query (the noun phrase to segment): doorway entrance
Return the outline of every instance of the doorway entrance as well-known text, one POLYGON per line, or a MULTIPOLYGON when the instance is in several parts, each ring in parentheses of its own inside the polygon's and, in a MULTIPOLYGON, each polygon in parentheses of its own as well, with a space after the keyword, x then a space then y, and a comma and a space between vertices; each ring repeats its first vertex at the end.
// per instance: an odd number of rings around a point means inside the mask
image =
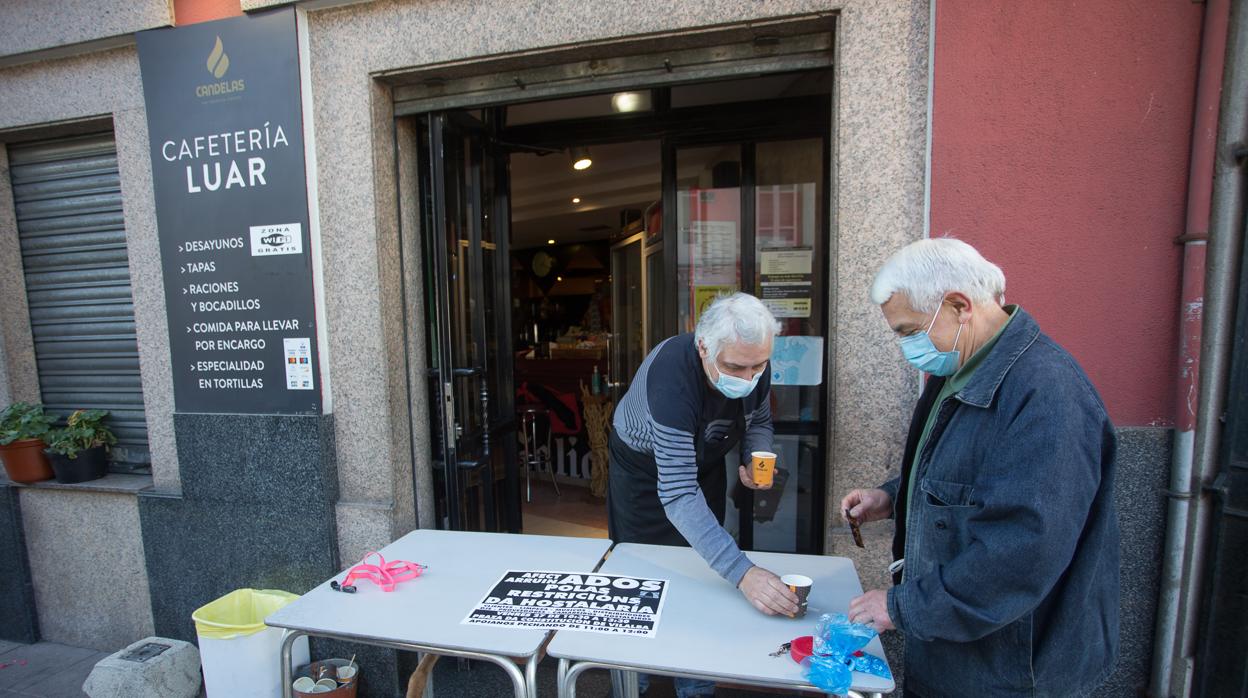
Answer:
MULTIPOLYGON (((647 352, 665 338, 693 330, 702 311, 717 295, 746 290, 765 300, 783 325, 773 356, 771 407, 779 465, 776 487, 766 494, 739 487, 705 495, 727 497, 727 528, 745 549, 822 553, 827 442, 827 392, 823 372, 828 335, 830 70, 814 70, 418 115, 427 330, 437 518, 444 527, 571 535, 606 535, 604 476, 606 424, 647 352)), ((738 453, 726 464, 734 483, 738 453)))

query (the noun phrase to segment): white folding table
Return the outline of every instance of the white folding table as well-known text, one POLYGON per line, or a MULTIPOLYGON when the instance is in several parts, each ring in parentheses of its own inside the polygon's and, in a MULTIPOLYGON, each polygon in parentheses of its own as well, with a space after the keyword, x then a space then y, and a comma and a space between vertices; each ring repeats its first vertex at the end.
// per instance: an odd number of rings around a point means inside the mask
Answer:
MULTIPOLYGON (((863 592, 852 561, 847 558, 758 552, 747 553, 753 562, 778 574, 795 573, 811 577, 814 581, 807 615, 801 619, 764 615, 751 606, 739 591, 719 577, 696 552, 689 548, 621 543, 615 546, 599 573, 670 580, 656 635, 650 638, 582 632, 558 631, 546 651, 559 659, 559 698, 574 698, 576 678, 588 669, 622 670, 625 696, 637 696, 636 672, 812 692, 820 692, 803 678, 801 667, 787 656, 769 657, 781 644, 800 636, 813 634, 814 626, 821 613, 847 611, 850 600, 863 592)), ((877 695, 895 690, 892 680, 854 672, 851 691, 877 695)), ((880 641, 875 637, 864 651, 885 658, 880 641)))
POLYGON ((415 530, 379 551, 386 560, 404 560, 429 566, 420 577, 398 584, 393 592, 385 592, 368 581, 357 581, 354 595, 332 590, 329 581, 342 581, 346 572, 340 573, 265 619, 268 625, 285 629, 281 652, 283 697, 292 697, 291 646, 299 636, 320 636, 410 651, 486 660, 503 668, 514 684, 516 698, 535 697, 536 656, 550 631, 460 624, 507 570, 593 571, 611 544, 610 540, 544 536, 425 530, 415 530), (516 659, 526 660, 523 673, 516 659))

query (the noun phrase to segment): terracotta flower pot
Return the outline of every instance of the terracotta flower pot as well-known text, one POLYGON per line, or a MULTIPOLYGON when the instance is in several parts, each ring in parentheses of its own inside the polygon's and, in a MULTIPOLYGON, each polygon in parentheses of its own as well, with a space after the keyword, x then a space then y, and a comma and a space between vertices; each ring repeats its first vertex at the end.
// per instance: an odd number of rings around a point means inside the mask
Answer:
POLYGON ((41 439, 22 439, 0 447, 0 459, 10 480, 20 483, 31 483, 51 479, 54 475, 49 463, 43 452, 45 445, 41 439))
POLYGON ((45 451, 53 469, 58 482, 68 484, 86 482, 104 477, 107 473, 106 449, 103 445, 83 450, 74 458, 49 451, 45 451))

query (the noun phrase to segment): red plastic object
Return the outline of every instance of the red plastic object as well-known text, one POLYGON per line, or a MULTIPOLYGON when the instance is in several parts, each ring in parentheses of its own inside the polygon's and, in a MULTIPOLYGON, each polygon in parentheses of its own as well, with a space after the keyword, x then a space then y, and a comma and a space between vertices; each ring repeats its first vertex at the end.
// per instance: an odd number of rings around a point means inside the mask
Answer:
POLYGON ((813 654, 813 636, 802 636, 792 640, 790 646, 790 657, 798 664, 813 654))

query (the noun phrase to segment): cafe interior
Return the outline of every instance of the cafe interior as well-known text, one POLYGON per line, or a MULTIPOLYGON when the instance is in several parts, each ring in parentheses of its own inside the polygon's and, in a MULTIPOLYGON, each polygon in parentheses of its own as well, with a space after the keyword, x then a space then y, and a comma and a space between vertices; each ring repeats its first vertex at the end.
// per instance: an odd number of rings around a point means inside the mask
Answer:
MULTIPOLYGON (((526 533, 607 537, 606 488, 606 443, 612 411, 647 352, 670 334, 691 331, 702 308, 718 293, 755 288, 741 235, 744 186, 758 187, 751 219, 760 245, 814 245, 818 255, 820 141, 796 138, 798 123, 821 124, 819 110, 784 111, 783 105, 816 104, 829 90, 829 74, 816 71, 686 85, 664 90, 619 92, 507 105, 501 146, 507 150, 512 375, 515 399, 521 530, 526 533), (677 235, 663 235, 665 182, 674 203, 677 235), (735 222, 701 224, 707 233, 696 240, 688 237, 700 220, 735 222), (773 140, 754 147, 741 145, 752 138, 773 140)), ((779 414, 812 412, 818 403, 818 389, 794 389, 783 395, 779 414)), ((821 331, 815 318, 787 320, 785 334, 808 335, 821 331)))

